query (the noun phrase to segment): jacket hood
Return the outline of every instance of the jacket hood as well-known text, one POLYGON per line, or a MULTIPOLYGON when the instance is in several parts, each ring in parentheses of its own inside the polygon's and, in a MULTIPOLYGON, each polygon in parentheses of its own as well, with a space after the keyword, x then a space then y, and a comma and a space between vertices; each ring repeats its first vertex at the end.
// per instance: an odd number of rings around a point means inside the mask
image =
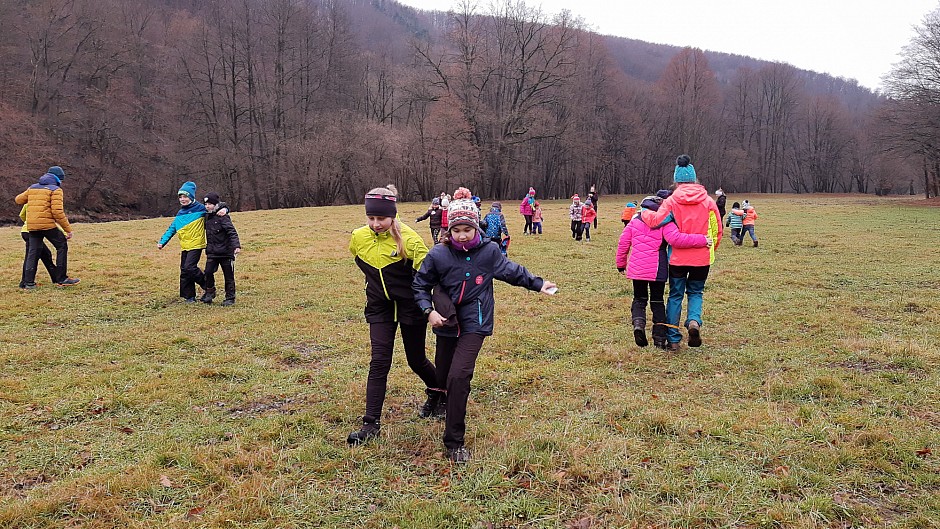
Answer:
POLYGON ((38 181, 39 185, 48 186, 50 185, 55 186, 59 186, 60 182, 59 178, 55 175, 50 173, 45 173, 38 181))
POLYGON ((702 203, 709 197, 708 193, 704 186, 700 184, 690 184, 692 183, 679 185, 673 193, 672 196, 678 203, 689 205, 702 203))

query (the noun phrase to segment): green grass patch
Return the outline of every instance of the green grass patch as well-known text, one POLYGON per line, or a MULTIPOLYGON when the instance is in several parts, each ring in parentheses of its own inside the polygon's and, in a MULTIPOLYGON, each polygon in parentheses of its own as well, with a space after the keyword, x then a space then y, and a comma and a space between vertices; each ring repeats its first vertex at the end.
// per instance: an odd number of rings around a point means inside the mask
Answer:
MULTIPOLYGON (((591 244, 571 241, 565 201, 544 201, 546 234, 523 237, 521 217, 509 210, 512 259, 559 284, 559 294, 549 298, 498 283, 496 335, 486 340, 474 380, 468 415, 468 444, 475 458, 466 467, 454 468, 443 457, 441 424, 416 418, 424 394, 397 346, 379 441, 352 449, 344 441, 362 415, 369 350, 361 276, 347 250, 349 232, 365 222, 361 206, 233 213, 245 249, 237 264, 238 302, 232 307, 185 305, 178 300, 178 248, 154 248, 169 219, 77 225, 70 249, 71 274, 83 282, 69 289, 54 288, 40 270, 38 291, 17 290, 23 250, 16 228, 0 229, 0 267, 5 278, 0 299, 0 527, 252 527, 545 528, 568 527, 937 527, 940 519, 940 299, 935 294, 940 209, 914 207, 901 200, 856 196, 749 196, 759 211, 760 248, 734 247, 725 238, 707 284, 702 348, 670 354, 634 346, 629 314, 631 286, 613 267, 621 204, 638 197, 606 197, 591 244)), ((402 204, 402 219, 414 219, 426 206, 402 204)), ((429 239, 426 224, 415 229, 429 239)))

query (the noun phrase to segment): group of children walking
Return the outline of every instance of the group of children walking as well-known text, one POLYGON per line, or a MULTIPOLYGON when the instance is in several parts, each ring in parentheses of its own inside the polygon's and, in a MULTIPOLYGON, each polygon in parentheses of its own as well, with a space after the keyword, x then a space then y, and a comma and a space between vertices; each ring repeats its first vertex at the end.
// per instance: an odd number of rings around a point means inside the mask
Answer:
MULTIPOLYGON (((371 190, 364 196, 367 224, 353 231, 349 249, 366 278, 366 320, 370 326, 371 359, 366 387, 366 405, 361 428, 349 434, 346 441, 354 446, 378 437, 396 327, 400 327, 408 365, 424 383, 427 397, 419 413, 422 418, 444 418, 443 442, 450 460, 456 463, 466 463, 471 458, 465 444, 467 404, 477 359, 486 337, 493 334, 495 302, 492 283, 497 280, 538 292, 554 294, 555 284, 534 275, 520 265, 509 260, 496 240, 489 237, 481 226, 481 216, 479 208, 466 188, 458 189, 447 209, 448 226, 429 251, 419 236, 397 218, 397 192, 393 186, 371 190), (434 364, 425 356, 425 330, 429 323, 436 336, 434 364)), ((498 223, 505 229, 500 203, 494 203, 490 209, 488 228, 498 223)))
POLYGON ((180 208, 172 222, 157 244, 157 249, 163 249, 173 236, 177 234, 181 247, 179 296, 187 303, 196 303, 196 284, 205 290, 198 300, 211 305, 217 294, 214 276, 217 269, 221 268, 224 278, 224 298, 222 306, 234 305, 236 297, 234 271, 234 262, 241 249, 238 234, 227 212, 228 208, 216 193, 208 193, 201 202, 196 201, 196 183, 187 180, 177 192, 180 208), (199 264, 204 249, 207 257, 205 270, 200 270, 199 264))
POLYGON ((633 281, 634 295, 631 311, 635 342, 642 347, 648 345, 646 334, 646 305, 650 305, 653 318, 653 345, 673 352, 679 351, 682 338, 680 323, 683 300, 687 300, 687 314, 683 325, 687 330, 689 347, 702 346, 701 336, 703 297, 705 283, 723 234, 720 212, 715 202, 698 182, 690 157, 681 154, 677 159, 674 175, 675 191, 664 190, 645 198, 640 205, 640 211, 633 215, 623 230, 618 247, 616 265, 619 271, 633 281), (664 304, 663 297, 667 278, 669 283, 668 303, 664 304))

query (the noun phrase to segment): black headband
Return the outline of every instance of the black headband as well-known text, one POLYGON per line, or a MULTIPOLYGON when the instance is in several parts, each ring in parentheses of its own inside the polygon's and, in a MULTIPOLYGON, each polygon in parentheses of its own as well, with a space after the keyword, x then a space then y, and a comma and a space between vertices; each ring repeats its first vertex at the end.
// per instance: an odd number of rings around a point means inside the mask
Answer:
POLYGON ((397 205, 396 207, 397 198, 393 195, 367 194, 365 197, 365 207, 367 216, 394 217, 397 215, 397 205))

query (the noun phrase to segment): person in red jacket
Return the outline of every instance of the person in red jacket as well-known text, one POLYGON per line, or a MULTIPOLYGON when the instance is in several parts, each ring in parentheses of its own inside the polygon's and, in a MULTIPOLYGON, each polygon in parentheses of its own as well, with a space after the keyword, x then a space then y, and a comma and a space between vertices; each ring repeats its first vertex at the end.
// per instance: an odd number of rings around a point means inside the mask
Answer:
POLYGON ((674 174, 674 180, 677 186, 673 194, 665 200, 657 211, 645 210, 641 212, 641 219, 651 228, 659 227, 673 220, 682 233, 705 235, 713 241, 713 247, 673 248, 669 260, 669 280, 670 290, 666 308, 668 351, 679 351, 682 336, 679 330, 679 321, 684 297, 688 298, 685 326, 688 330, 688 343, 690 347, 702 346, 700 331, 702 320, 703 293, 710 266, 714 259, 714 253, 720 243, 723 233, 717 206, 704 187, 698 183, 694 167, 688 155, 680 155, 677 159, 674 174))

